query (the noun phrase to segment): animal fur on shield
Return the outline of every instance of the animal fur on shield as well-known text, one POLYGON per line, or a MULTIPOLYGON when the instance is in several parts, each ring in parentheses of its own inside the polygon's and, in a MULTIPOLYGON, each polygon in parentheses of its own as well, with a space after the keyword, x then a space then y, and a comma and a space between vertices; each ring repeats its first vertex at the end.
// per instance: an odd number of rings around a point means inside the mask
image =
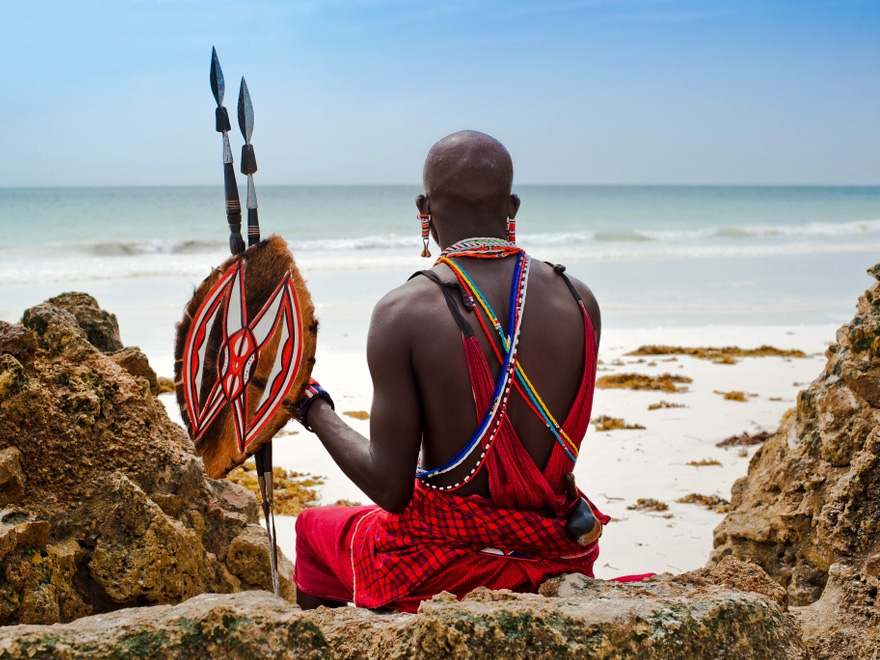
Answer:
POLYGON ((231 257, 200 284, 186 308, 183 319, 177 326, 175 350, 175 373, 176 393, 183 420, 210 477, 221 478, 271 440, 293 415, 298 401, 310 379, 316 347, 317 327, 310 295, 284 240, 275 234, 239 255, 231 257))

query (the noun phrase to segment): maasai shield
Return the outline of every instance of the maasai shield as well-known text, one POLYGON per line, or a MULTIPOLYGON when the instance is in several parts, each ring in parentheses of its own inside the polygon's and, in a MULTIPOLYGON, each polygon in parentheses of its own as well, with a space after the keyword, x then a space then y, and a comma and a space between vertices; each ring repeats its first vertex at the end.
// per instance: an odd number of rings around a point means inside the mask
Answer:
POLYGON ((182 321, 178 324, 175 351, 175 377, 177 397, 183 420, 210 477, 221 478, 269 442, 294 414, 295 407, 310 377, 315 355, 317 326, 309 293, 284 240, 277 235, 266 240, 229 259, 203 281, 188 304, 182 321))

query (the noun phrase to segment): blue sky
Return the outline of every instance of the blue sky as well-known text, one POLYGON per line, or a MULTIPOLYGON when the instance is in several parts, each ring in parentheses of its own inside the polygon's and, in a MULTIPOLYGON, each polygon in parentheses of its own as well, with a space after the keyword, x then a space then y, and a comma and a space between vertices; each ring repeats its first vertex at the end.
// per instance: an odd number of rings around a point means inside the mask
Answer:
MULTIPOLYGON (((95 0, 56 2, 3 0, 0 57, 3 64, 0 182, 1 186, 216 184, 220 175, 220 136, 213 131, 213 102, 208 81, 211 47, 216 45, 227 82, 226 105, 233 114, 240 76, 246 76, 254 106, 258 184, 340 184, 419 183, 423 158, 433 142, 462 127, 482 130, 502 140, 514 156, 517 183, 706 184, 880 184, 880 1, 756 2, 749 0, 575 0, 365 1, 95 0)), ((241 138, 236 128, 231 139, 237 161, 241 138)))

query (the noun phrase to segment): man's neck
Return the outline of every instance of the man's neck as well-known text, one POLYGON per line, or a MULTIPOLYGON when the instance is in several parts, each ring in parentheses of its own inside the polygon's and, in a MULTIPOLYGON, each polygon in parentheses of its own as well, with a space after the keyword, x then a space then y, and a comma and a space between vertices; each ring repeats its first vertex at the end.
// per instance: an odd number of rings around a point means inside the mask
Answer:
POLYGON ((507 239, 506 231, 497 226, 497 223, 488 224, 483 222, 477 223, 462 223, 449 227, 438 228, 437 233, 438 242, 441 248, 445 249, 454 244, 464 240, 478 237, 483 238, 495 238, 503 240, 507 239))

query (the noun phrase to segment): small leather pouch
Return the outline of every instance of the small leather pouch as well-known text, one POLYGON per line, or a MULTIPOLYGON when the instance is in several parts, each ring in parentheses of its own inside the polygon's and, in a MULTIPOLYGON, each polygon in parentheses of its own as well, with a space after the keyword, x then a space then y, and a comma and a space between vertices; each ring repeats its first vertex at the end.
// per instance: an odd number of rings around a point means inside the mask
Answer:
POLYGON ((598 539, 601 534, 602 528, 601 522, 596 518, 587 502, 578 494, 573 474, 569 473, 564 476, 567 493, 571 499, 577 499, 576 504, 566 519, 565 530, 569 537, 580 545, 585 546, 598 539))

